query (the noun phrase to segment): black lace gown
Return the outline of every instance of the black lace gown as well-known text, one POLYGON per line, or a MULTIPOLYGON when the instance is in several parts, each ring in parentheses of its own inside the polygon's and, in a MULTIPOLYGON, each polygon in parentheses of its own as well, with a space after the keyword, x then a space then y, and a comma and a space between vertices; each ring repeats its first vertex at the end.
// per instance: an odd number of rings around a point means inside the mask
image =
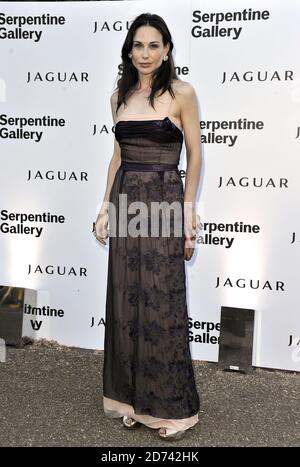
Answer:
MULTIPOLYGON (((150 202, 178 202, 183 210, 184 190, 178 167, 184 134, 168 115, 153 119, 133 119, 131 114, 130 119, 120 120, 115 125, 115 136, 121 147, 121 165, 117 171, 110 194, 110 202, 115 206, 116 234, 109 237, 109 249, 106 308, 103 377, 103 403, 105 414, 112 418, 128 415, 152 428, 169 427, 176 429, 186 429, 198 423, 200 400, 196 387, 189 344, 185 269, 183 219, 181 236, 174 236, 174 223, 170 222, 170 236, 164 236, 151 236, 150 202), (149 222, 148 236, 124 236, 124 231, 139 211, 127 215, 127 220, 122 219, 121 228, 118 222, 121 216, 119 210, 120 194, 127 195, 126 208, 134 201, 143 201, 149 210, 145 217, 149 222)), ((109 232, 111 226, 112 212, 110 207, 109 232)))

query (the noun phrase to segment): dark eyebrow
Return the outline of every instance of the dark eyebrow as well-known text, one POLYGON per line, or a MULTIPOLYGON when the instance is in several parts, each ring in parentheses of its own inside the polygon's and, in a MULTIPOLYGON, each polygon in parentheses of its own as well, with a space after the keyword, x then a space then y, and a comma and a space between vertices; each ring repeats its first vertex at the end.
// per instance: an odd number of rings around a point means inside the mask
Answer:
MULTIPOLYGON (((149 43, 159 43, 159 41, 152 41, 149 43)), ((133 42, 141 43, 141 41, 134 40, 133 42)))

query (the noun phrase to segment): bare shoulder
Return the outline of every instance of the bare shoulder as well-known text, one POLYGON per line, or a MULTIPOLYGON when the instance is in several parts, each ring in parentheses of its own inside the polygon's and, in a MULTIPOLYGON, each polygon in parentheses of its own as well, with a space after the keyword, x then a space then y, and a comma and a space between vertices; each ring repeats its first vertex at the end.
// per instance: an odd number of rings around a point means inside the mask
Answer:
POLYGON ((184 81, 179 79, 177 80, 173 80, 173 84, 172 85, 175 93, 179 100, 188 100, 193 99, 196 95, 195 90, 192 84, 186 81, 184 81))
POLYGON ((115 107, 116 108, 118 97, 118 90, 117 90, 114 92, 113 93, 110 98, 111 105, 115 107))
POLYGON ((116 120, 116 112, 118 97, 118 90, 114 92, 113 93, 110 98, 111 108, 113 119, 114 123, 116 120))

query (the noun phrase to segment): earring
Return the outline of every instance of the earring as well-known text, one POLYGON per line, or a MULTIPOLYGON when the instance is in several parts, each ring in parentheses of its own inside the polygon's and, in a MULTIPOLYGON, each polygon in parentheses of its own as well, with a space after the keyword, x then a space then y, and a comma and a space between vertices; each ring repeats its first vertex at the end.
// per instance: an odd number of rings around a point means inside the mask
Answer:
POLYGON ((132 54, 130 52, 128 55, 129 58, 132 58, 132 54))
POLYGON ((164 56, 163 60, 166 61, 168 60, 168 55, 164 56))

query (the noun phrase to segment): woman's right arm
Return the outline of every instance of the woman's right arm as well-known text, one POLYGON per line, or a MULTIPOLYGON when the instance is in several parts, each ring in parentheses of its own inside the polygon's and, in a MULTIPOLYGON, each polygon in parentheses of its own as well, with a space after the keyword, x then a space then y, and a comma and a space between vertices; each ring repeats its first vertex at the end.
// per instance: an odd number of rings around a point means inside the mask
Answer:
MULTIPOLYGON (((105 192, 101 208, 99 214, 102 214, 108 211, 108 205, 111 189, 114 181, 115 175, 121 163, 121 150, 118 142, 114 136, 114 150, 113 155, 109 164, 107 179, 105 192)), ((117 92, 113 93, 110 99, 112 116, 115 125, 116 120, 117 92)))
MULTIPOLYGON (((98 214, 97 218, 95 222, 95 236, 102 244, 106 244, 105 240, 108 236, 108 206, 110 195, 111 190, 115 177, 117 171, 121 163, 121 150, 119 144, 114 137, 114 150, 113 155, 109 164, 106 186, 105 192, 101 208, 98 214)), ((113 120, 114 124, 116 123, 117 92, 112 94, 110 101, 113 120)))
MULTIPOLYGON (((109 164, 106 185, 105 192, 101 208, 99 214, 101 214, 108 211, 108 205, 111 188, 113 184, 115 177, 117 171, 121 163, 121 149, 118 141, 114 137, 114 152, 109 164)), ((118 91, 116 91, 110 96, 110 101, 112 116, 115 125, 117 119, 116 114, 118 91)))

